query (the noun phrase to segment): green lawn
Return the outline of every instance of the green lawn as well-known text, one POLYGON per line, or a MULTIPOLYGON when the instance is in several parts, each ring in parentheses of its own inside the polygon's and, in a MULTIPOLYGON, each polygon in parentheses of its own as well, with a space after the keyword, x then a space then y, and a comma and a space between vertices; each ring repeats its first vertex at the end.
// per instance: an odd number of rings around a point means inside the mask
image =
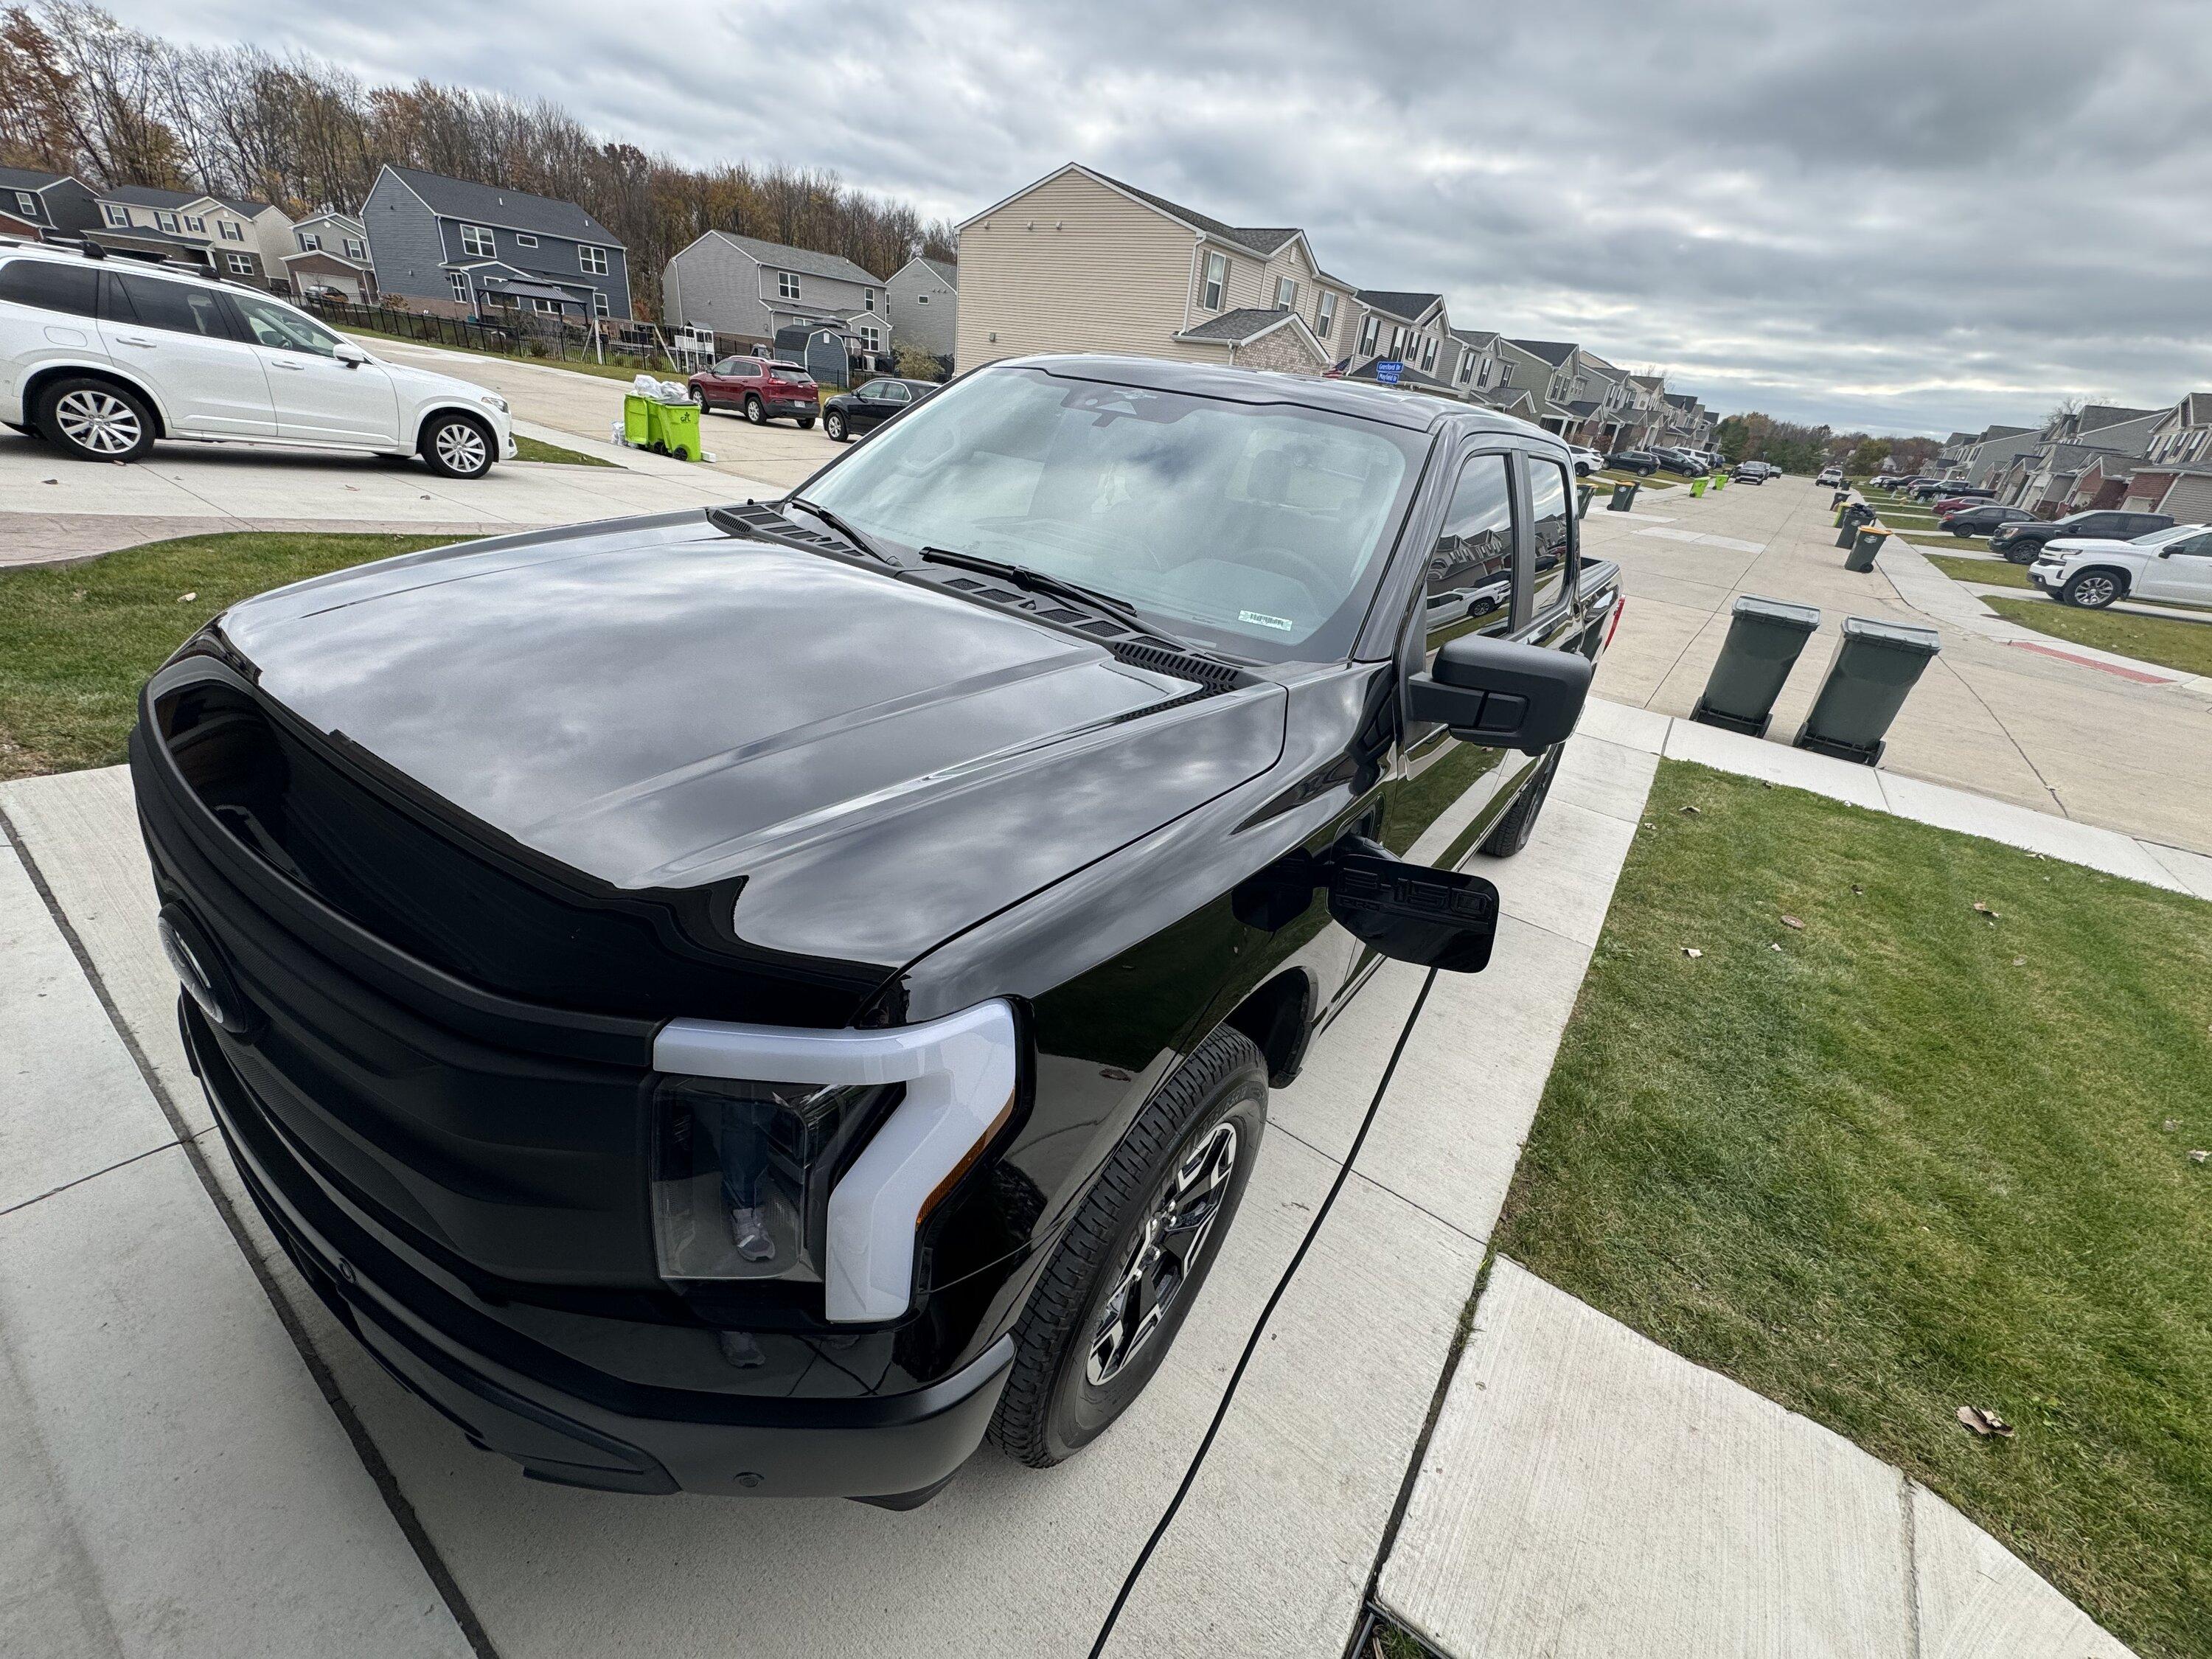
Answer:
POLYGON ((2212 1654, 2212 1168, 2186 1157, 2212 1142, 2212 908, 2197 900, 1808 794, 1672 762, 1662 764, 1517 1173, 1498 1239, 1501 1251, 1665 1345, 1832 1427, 1948 1497, 2145 1656, 2212 1654), (1962 1405, 1996 1411, 2018 1426, 2015 1439, 1978 1439, 1956 1420, 1962 1405))
POLYGON ((2024 568, 2000 559, 1973 559, 1929 555, 1929 562, 1954 579, 2007 587, 2033 590, 2033 585, 2024 568))
POLYGON ((2212 675, 2212 624, 2158 618, 2109 611, 2093 611, 2060 605, 2046 599, 2014 599, 1998 598, 1984 601, 2008 620, 2059 639, 2087 645, 2188 673, 2212 675))
POLYGON ((210 618, 252 593, 368 560, 446 544, 450 537, 241 533, 192 537, 120 550, 76 565, 0 571, 0 779, 120 763, 141 684, 175 647, 210 618))
POLYGON ((524 462, 611 467, 616 465, 608 460, 517 434, 515 440, 518 450, 516 459, 524 462))

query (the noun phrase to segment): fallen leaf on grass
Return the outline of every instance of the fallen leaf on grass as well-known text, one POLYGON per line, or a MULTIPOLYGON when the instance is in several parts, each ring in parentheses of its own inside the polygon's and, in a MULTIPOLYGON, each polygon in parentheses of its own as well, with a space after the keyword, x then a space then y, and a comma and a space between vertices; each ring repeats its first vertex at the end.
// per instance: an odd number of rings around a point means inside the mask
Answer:
POLYGON ((188 592, 179 596, 178 603, 185 603, 192 601, 197 599, 197 592, 188 592))
POLYGON ((2161 1132, 2171 1133, 2177 1131, 2181 1127, 2179 1119, 2168 1118, 2161 1124, 2161 1132))
POLYGON ((1959 1421, 1978 1437, 2011 1438, 2014 1434, 2014 1428, 2008 1421, 1995 1412, 1968 1406, 1960 1406, 1956 1413, 1959 1421))
POLYGON ((2012 965, 2015 967, 2024 966, 2027 963, 2027 958, 2023 957, 2017 957, 2013 959, 2012 965))
POLYGON ((2203 1150, 2191 1150, 2188 1155, 2191 1162, 2201 1164, 2212 1158, 2212 1152, 2203 1150))
POLYGON ((1771 951, 1779 952, 1782 951, 1782 946, 1778 943, 1771 943, 1769 947, 1771 951))
POLYGON ((1704 953, 1702 950, 1693 947, 1683 947, 1683 952, 1686 957, 1692 959, 1701 958, 1704 953))
POLYGON ((1800 918, 1785 913, 1780 915, 1780 920, 1784 925, 1794 930, 1803 930, 1807 924, 1800 918))
POLYGON ((1972 907, 1976 913, 1987 916, 1993 922, 2000 918, 1998 913, 1984 902, 1976 900, 1972 907))
POLYGON ((1683 815, 1701 815, 1701 808, 1694 805, 1685 805, 1679 810, 1683 815))
POLYGON ((1863 896, 1864 890, 1863 885, 1852 883, 1851 890, 1855 896, 1863 896))

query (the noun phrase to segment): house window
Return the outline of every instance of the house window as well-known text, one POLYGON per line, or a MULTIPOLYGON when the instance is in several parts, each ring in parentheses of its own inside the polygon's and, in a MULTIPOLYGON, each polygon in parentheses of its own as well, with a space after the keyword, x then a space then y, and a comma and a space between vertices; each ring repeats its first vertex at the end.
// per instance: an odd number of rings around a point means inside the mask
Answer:
POLYGON ((1471 349, 1463 349, 1455 374, 1455 380, 1463 386, 1472 381, 1475 355, 1471 349))
POLYGON ((595 289, 592 292, 593 308, 595 315, 604 317, 610 315, 610 307, 606 294, 602 290, 595 289))
POLYGON ((465 273, 456 271, 449 273, 449 281, 454 299, 465 305, 471 303, 471 294, 469 282, 465 273))
POLYGON ((864 309, 872 313, 876 307, 876 294, 872 289, 864 289, 864 309))
POLYGON ((242 228, 234 222, 225 221, 218 221, 218 226, 221 235, 226 240, 244 241, 242 228))
POLYGON ((464 223, 459 228, 461 245, 464 253, 475 257, 492 257, 495 252, 495 240, 493 232, 488 228, 464 223))
POLYGON ((204 216, 186 216, 184 222, 186 229, 193 233, 204 234, 205 228, 205 221, 204 216))
POLYGON ((880 349, 881 337, 879 330, 874 325, 862 324, 858 331, 865 349, 872 353, 880 349))
POLYGON ((1298 284, 1296 280, 1288 276, 1279 277, 1276 287, 1274 305, 1279 308, 1294 310, 1298 284))
POLYGON ((1437 364, 1440 343, 1436 337, 1428 337, 1425 341, 1421 368, 1425 373, 1432 373, 1437 364))
POLYGON ((1205 267, 1205 277, 1200 301, 1202 307, 1210 310, 1219 310, 1223 304, 1229 267, 1226 256, 1218 252, 1209 252, 1205 267))
POLYGON ((179 217, 173 212, 157 211, 155 215, 156 228, 165 232, 173 234, 179 230, 179 217))
POLYGON ((255 274, 255 267, 252 257, 249 254, 230 253, 225 256, 228 267, 232 274, 240 276, 252 276, 255 274))
POLYGON ((358 262, 365 258, 365 246, 360 240, 349 237, 343 240, 344 255, 349 259, 358 262))
POLYGON ((534 297, 532 302, 533 310, 541 313, 551 314, 557 313, 560 308, 558 301, 544 298, 534 297))
POLYGON ((924 295, 916 295, 914 301, 918 305, 925 305, 929 303, 930 296, 924 295))
POLYGON ((38 217, 38 200, 33 193, 26 191, 16 191, 15 194, 15 199, 20 212, 27 216, 33 218, 38 217))
POLYGON ((800 288, 799 278, 797 273, 787 270, 777 272, 779 297, 788 300, 799 298, 800 288))
POLYGON ((104 204, 104 210, 107 224, 111 226, 126 228, 131 223, 128 209, 116 204, 104 204))
POLYGON ((315 252, 320 249, 319 237, 317 234, 301 230, 297 234, 297 240, 302 251, 307 252, 315 252))
POLYGON ((1324 289, 1319 296, 1316 313, 1316 332, 1318 337, 1324 341, 1328 339, 1332 331, 1337 298, 1334 293, 1324 289))
POLYGON ((538 244, 538 239, 533 234, 515 233, 515 240, 518 246, 526 247, 536 247, 538 244))
POLYGON ((1372 355, 1376 349, 1381 324, 1379 317, 1370 313, 1363 319, 1358 349, 1362 355, 1372 355))

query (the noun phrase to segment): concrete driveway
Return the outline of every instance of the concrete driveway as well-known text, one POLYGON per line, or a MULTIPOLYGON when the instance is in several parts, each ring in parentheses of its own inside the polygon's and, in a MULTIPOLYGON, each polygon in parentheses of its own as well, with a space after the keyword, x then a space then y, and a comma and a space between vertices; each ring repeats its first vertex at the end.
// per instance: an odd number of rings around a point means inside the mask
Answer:
POLYGON ((1637 513, 1613 514, 1595 501, 1585 524, 1586 545, 1622 566, 1629 606, 1595 683, 1599 696, 1678 715, 1689 714, 1721 649, 1734 598, 1747 593, 1819 605, 1824 617, 1778 702, 1769 737, 1786 743, 1802 721, 1832 654, 1841 620, 1849 614, 1936 628, 1943 644, 1892 729, 1884 769, 2201 852, 2212 852, 2212 830, 2203 805, 2212 795, 2212 688, 2168 670, 2148 675, 2100 659, 2102 654, 2007 625, 1989 626, 1984 608, 1908 549, 1883 554, 1883 568, 1861 576, 1843 570, 1827 492, 1797 477, 1692 498, 1683 487, 1640 496, 1637 513))

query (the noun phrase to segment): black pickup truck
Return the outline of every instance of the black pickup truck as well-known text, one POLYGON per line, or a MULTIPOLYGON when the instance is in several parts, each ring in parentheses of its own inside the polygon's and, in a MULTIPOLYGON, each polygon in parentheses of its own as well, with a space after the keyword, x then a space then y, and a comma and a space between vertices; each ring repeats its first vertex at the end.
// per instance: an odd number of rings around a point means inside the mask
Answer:
POLYGON ((928 1498, 986 1437, 1031 1465, 1059 1462, 1106 1429, 1158 1368, 1235 1218, 1272 1088, 1291 1083, 1311 1039, 1385 956, 1470 971, 1488 961, 1498 895, 1462 865, 1525 844, 1621 603, 1614 570, 1581 558, 1567 447, 1530 425, 1409 392, 1146 360, 1064 356, 1000 363, 959 379, 779 500, 478 541, 353 568, 258 597, 221 616, 158 672, 143 690, 131 757, 188 1047, 246 1185, 299 1270, 379 1361, 465 1433, 540 1479, 622 1491, 842 1494, 902 1508, 928 1498))

